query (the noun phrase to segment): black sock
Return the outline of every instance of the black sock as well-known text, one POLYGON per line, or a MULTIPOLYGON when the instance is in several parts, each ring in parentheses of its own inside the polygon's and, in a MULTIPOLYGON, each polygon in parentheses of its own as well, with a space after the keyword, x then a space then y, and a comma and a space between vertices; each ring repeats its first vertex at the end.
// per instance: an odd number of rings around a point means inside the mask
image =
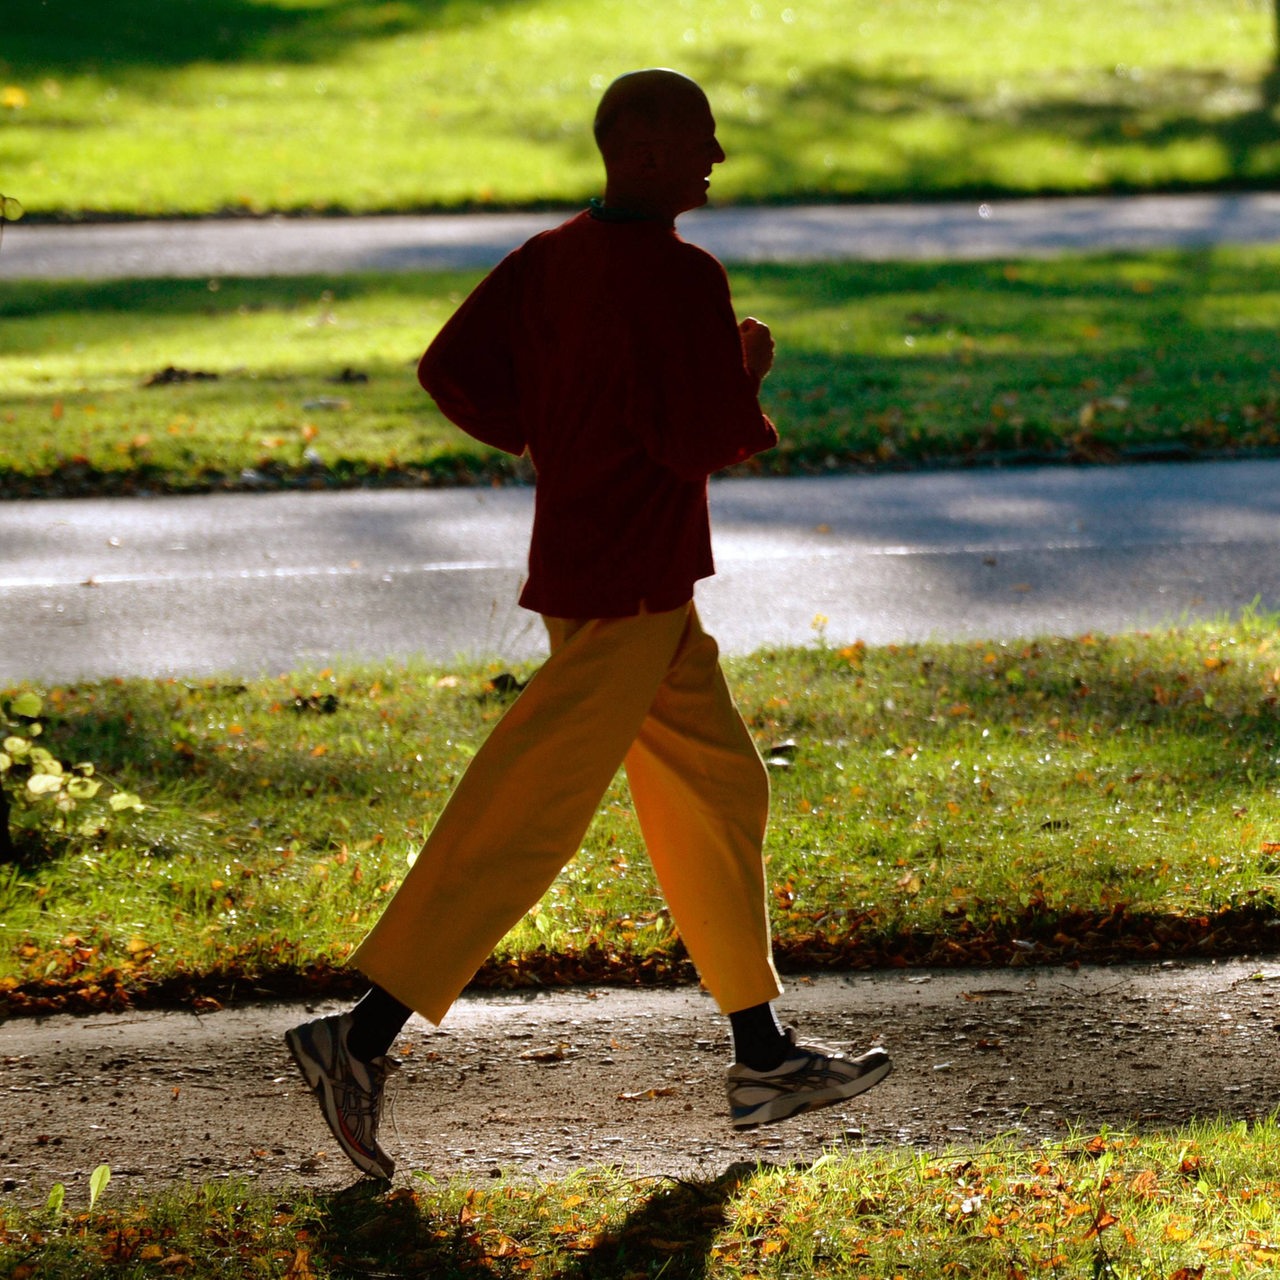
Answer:
POLYGON ((375 984, 352 1010, 353 1023, 347 1037, 347 1048, 355 1057, 367 1062, 386 1054, 413 1011, 375 984))
POLYGON ((778 1067, 787 1055, 789 1043, 770 1002, 729 1014, 733 1041, 735 1062, 759 1071, 769 1071, 778 1067))

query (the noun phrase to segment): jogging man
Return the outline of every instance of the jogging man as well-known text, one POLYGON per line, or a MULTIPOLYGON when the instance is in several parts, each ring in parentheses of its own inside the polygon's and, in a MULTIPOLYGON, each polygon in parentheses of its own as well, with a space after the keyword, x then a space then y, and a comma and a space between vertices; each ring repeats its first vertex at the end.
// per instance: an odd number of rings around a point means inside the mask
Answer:
POLYGON ((389 1179, 395 1164, 376 1139, 391 1045, 413 1010, 437 1024, 499 940, 533 907, 578 848, 606 788, 624 765, 642 834, 670 912, 703 982, 730 1021, 735 1058, 726 1078, 731 1121, 739 1129, 774 1122, 857 1095, 890 1073, 889 1056, 879 1047, 854 1058, 796 1041, 771 1007, 781 989, 772 959, 762 852, 770 796, 766 771, 726 687, 714 641, 703 631, 693 602, 694 583, 712 573, 707 477, 776 444, 777 434, 757 398, 775 355, 769 328, 753 319, 736 322, 725 272, 714 258, 677 236, 675 217, 705 203, 712 168, 725 159, 707 98, 692 80, 667 69, 623 75, 603 95, 594 125, 607 176, 604 200, 512 252, 465 301, 422 357, 418 378, 446 415, 472 436, 515 455, 529 452, 537 478, 528 578, 520 602, 544 616, 551 654, 478 751, 397 893, 351 961, 375 985, 350 1012, 314 1020, 287 1032, 287 1043, 342 1148, 362 1171, 389 1179))

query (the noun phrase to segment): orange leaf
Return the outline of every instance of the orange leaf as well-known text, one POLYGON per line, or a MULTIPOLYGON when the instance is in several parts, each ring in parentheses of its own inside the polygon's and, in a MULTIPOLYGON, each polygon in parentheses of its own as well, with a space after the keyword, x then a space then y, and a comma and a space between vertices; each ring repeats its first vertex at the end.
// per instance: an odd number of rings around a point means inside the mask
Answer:
POLYGON ((315 1273, 310 1264, 308 1248, 299 1247, 284 1274, 285 1280, 314 1280, 315 1273))
POLYGON ((1085 1239, 1095 1238, 1103 1231, 1117 1223, 1119 1219, 1110 1213, 1105 1207, 1100 1205, 1098 1212, 1090 1228, 1085 1235, 1085 1239))

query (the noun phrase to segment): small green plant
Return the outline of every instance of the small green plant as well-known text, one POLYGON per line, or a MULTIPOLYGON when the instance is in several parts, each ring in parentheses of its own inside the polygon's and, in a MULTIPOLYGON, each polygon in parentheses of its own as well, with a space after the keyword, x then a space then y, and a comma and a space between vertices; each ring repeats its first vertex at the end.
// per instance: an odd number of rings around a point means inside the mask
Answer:
POLYGON ((28 690, 11 699, 0 714, 0 730, 5 734, 0 745, 0 858, 11 861, 17 854, 10 825, 16 812, 25 829, 37 824, 55 832, 93 837, 107 830, 112 816, 145 808, 137 794, 112 786, 89 761, 68 766, 40 742, 43 732, 43 698, 28 690), (4 789, 7 781, 13 792, 12 800, 4 789))
MULTIPOLYGON (((110 1166, 104 1163, 98 1165, 90 1175, 88 1187, 89 1193, 88 1207, 90 1211, 94 1209, 98 1200, 109 1183, 111 1178, 110 1166)), ((52 1185, 45 1206, 46 1213, 55 1219, 60 1218, 64 1210, 66 1197, 66 1188, 64 1183, 58 1182, 52 1185)))
POLYGON ((91 1211, 110 1181, 111 1173, 109 1165, 103 1163, 96 1167, 90 1177, 89 1184, 89 1207, 91 1211))
POLYGON ((46 1204, 46 1209, 49 1214, 56 1217, 61 1214, 64 1204, 66 1191, 65 1184, 59 1182, 52 1185, 46 1204))

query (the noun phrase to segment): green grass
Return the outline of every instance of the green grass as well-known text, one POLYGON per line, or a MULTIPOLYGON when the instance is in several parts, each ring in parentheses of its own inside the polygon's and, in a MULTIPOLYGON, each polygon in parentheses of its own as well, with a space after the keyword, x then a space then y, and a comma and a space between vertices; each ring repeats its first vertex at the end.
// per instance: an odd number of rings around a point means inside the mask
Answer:
MULTIPOLYGON (((1280 249, 1227 249, 990 263, 856 264, 742 267, 733 271, 737 304, 775 325, 780 359, 764 390, 784 442, 755 464, 776 472, 950 463, 977 458, 1103 458, 1275 448, 1280 442, 1280 380, 1273 354, 1280 321, 1280 249)), ((11 284, 0 303, 0 495, 236 486, 247 467, 271 484, 352 484, 376 476, 406 484, 514 473, 515 465, 454 430, 417 387, 413 367, 424 346, 478 276, 472 273, 257 280, 11 284), (169 366, 219 377, 144 386, 169 366), (368 381, 335 382, 349 369, 368 381)))
MULTIPOLYGON (((1257 950, 1276 916, 1280 867, 1280 798, 1274 779, 1280 748, 1280 635, 1273 619, 1248 616, 1235 623, 1118 638, 1084 637, 1011 643, 766 651, 729 665, 740 704, 763 752, 790 740, 788 767, 776 763, 769 853, 776 949, 783 967, 1020 962, 1030 942, 1040 960, 1109 959, 1257 950)), ((100 799, 64 816, 46 804, 18 808, 20 863, 0 869, 0 995, 11 1012, 215 996, 249 985, 276 992, 342 990, 355 979, 340 965, 377 916, 461 771, 505 704, 481 670, 384 669, 288 675, 259 682, 114 681, 47 690, 42 741, 65 764, 87 760, 150 807, 112 816, 104 834, 76 833, 100 799)), ((617 781, 582 849, 481 975, 488 984, 691 977, 650 869, 624 782, 617 781)))
POLYGON ((203 0, 196 6, 156 0, 6 0, 0 63, 0 168, 6 188, 36 216, 203 214, 221 211, 396 210, 580 200, 600 185, 588 124, 603 86, 618 73, 643 65, 673 65, 706 84, 731 158, 715 188, 726 201, 863 198, 1272 184, 1280 167, 1270 6, 1262 0, 1114 0, 1100 22, 1095 0, 1053 0, 1011 7, 1005 0, 890 0, 855 13, 839 0, 652 0, 641 7, 627 0, 385 0, 203 0))
POLYGON ((1280 1264, 1280 1133, 1274 1119, 1252 1123, 1208 1119, 1186 1128, 1142 1133, 1104 1132, 1028 1149, 1007 1141, 935 1153, 830 1151, 808 1167, 733 1167, 718 1178, 692 1181, 632 1179, 617 1171, 589 1170, 555 1182, 529 1184, 504 1179, 479 1188, 419 1176, 390 1192, 363 1184, 333 1195, 269 1194, 234 1184, 181 1188, 129 1206, 108 1193, 91 1212, 67 1202, 59 1212, 6 1207, 0 1211, 0 1271, 15 1280, 95 1280, 99 1277, 252 1277, 326 1280, 355 1275, 450 1278, 479 1275, 550 1280, 663 1277, 667 1280, 887 1280, 891 1277, 1003 1279, 1040 1275, 1136 1280, 1199 1280, 1203 1277, 1274 1277, 1280 1264))

